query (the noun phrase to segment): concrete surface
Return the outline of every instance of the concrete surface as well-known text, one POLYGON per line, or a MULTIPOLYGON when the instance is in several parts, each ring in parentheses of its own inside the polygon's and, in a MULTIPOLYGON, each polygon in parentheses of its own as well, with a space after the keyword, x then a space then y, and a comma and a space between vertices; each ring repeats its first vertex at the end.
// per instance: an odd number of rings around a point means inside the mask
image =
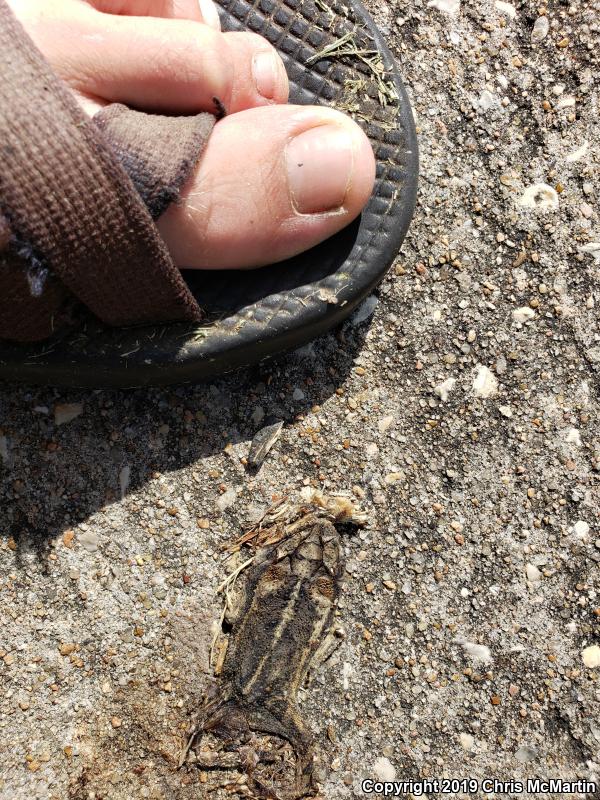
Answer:
MULTIPOLYGON (((345 541, 347 573, 339 621, 347 636, 302 697, 304 712, 319 740, 324 799, 362 797, 361 778, 519 780, 529 777, 600 780, 600 669, 595 667, 600 639, 600 442, 598 416, 600 266, 598 85, 599 3, 468 2, 408 0, 372 8, 406 75, 418 119, 423 164, 418 212, 397 263, 362 317, 287 358, 207 385, 158 391, 79 392, 3 387, 0 396, 0 797, 4 800, 178 799, 232 796, 173 768, 189 719, 209 680, 207 653, 220 606, 214 592, 224 573, 220 546, 284 491, 298 492, 304 485, 353 493, 370 514, 370 527, 345 541), (256 475, 243 467, 251 438, 270 414, 286 421, 281 437, 256 475)), ((480 784, 472 796, 517 797, 514 787, 486 794, 480 784)))

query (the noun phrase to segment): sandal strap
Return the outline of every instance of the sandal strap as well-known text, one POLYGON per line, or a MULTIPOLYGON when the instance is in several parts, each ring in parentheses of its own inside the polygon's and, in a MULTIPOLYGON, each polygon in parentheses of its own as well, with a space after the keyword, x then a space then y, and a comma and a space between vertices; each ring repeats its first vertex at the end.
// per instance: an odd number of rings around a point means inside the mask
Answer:
POLYGON ((208 113, 177 117, 146 113, 130 109, 124 105, 116 103, 104 108, 94 116, 94 121, 110 143, 111 149, 131 179, 138 193, 153 219, 157 219, 174 202, 178 202, 180 190, 197 162, 214 127, 215 117, 208 113))
POLYGON ((73 294, 104 322, 115 326, 178 321, 201 321, 202 313, 160 237, 151 217, 163 212, 190 173, 215 122, 209 113, 186 118, 160 118, 149 125, 148 116, 119 107, 102 112, 98 124, 87 118, 15 18, 5 0, 0 0, 0 139, 2 155, 0 174, 0 338, 31 340, 52 332, 63 315, 65 300, 73 294), (157 132, 167 140, 158 147, 158 156, 146 156, 157 147, 157 132), (115 152, 102 129, 115 134, 115 152), (162 177, 157 169, 160 158, 168 165, 162 177), (124 165, 131 169, 135 179, 129 178, 124 165), (20 281, 13 281, 22 264, 20 281), (166 146, 172 149, 166 159, 166 146))

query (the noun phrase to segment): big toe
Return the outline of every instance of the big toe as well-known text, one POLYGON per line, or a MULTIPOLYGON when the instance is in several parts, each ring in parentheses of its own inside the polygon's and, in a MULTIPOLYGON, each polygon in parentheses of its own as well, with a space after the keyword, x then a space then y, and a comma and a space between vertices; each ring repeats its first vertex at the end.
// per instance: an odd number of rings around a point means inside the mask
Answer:
POLYGON ((217 123, 195 173, 182 194, 181 203, 172 206, 159 220, 159 228, 177 264, 182 267, 201 268, 233 268, 256 267, 286 259, 319 243, 347 225, 360 213, 372 191, 375 174, 375 160, 367 136, 348 116, 327 107, 269 106, 249 109, 227 117, 217 123))

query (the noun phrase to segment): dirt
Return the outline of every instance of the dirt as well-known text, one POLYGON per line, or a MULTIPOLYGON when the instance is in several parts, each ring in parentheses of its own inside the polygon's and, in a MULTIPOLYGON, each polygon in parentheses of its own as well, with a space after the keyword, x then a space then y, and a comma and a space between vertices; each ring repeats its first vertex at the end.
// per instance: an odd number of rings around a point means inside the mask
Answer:
POLYGON ((422 174, 417 214, 394 268, 360 316, 294 354, 206 385, 160 390, 78 392, 3 386, 0 396, 0 797, 4 800, 120 800, 231 797, 225 784, 243 777, 175 769, 190 721, 212 679, 207 656, 221 609, 215 591, 225 574, 222 547, 276 498, 310 487, 351 495, 369 514, 368 528, 344 538, 346 577, 339 611, 340 645, 301 696, 302 712, 318 738, 322 798, 367 797, 360 785, 365 777, 416 782, 404 797, 418 796, 426 781, 471 778, 477 783, 426 792, 428 797, 535 797, 542 792, 514 786, 528 778, 596 781, 596 791, 548 792, 545 797, 600 797, 600 668, 592 666, 600 635, 600 443, 598 420, 600 267, 598 81, 599 3, 463 2, 410 0, 372 7, 407 81, 419 129, 422 174), (251 440, 270 416, 283 420, 283 431, 258 471, 245 468, 251 440))

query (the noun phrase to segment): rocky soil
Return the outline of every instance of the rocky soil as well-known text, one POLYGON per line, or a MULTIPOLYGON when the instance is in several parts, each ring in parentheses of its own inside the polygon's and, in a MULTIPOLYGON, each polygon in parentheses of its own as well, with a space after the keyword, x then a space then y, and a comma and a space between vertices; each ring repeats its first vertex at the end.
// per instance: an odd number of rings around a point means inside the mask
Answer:
MULTIPOLYGON (((406 75, 420 134, 422 175, 417 215, 394 268, 381 287, 341 329, 280 360, 201 386, 160 390, 76 392, 4 386, 0 395, 0 799, 5 800, 179 800, 232 796, 221 784, 237 777, 175 770, 188 722, 210 680, 208 652, 221 607, 215 591, 225 573, 221 547, 279 496, 308 486, 351 495, 369 514, 368 528, 345 538, 346 576, 338 623, 346 635, 301 697, 303 713, 318 737, 323 799, 365 797, 359 785, 365 776, 403 780, 466 778, 517 781, 529 777, 600 780, 600 438, 598 393, 600 366, 599 78, 600 2, 395 1, 371 7, 406 75), (245 467, 251 440, 270 415, 285 421, 280 437, 258 471, 245 467)), ((474 797, 517 796, 506 788, 474 797)))

